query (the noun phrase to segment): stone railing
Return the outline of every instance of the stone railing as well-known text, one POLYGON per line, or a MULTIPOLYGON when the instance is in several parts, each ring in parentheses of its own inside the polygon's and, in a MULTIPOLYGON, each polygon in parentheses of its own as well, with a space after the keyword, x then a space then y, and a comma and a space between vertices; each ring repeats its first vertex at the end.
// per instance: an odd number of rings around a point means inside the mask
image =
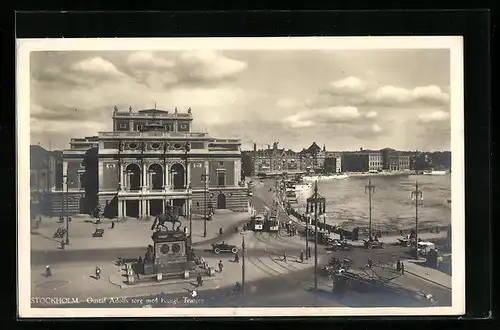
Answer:
POLYGON ((208 136, 208 133, 203 133, 181 132, 164 132, 160 131, 154 132, 149 132, 127 131, 120 132, 100 132, 99 135, 100 138, 105 137, 163 137, 186 138, 203 138, 208 136))

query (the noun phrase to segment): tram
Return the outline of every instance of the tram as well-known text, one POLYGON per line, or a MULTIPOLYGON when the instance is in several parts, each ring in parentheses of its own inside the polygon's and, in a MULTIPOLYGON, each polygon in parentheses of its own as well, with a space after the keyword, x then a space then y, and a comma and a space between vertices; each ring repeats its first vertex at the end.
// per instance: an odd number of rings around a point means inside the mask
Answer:
POLYGON ((265 222, 264 226, 264 230, 268 232, 278 232, 279 230, 279 221, 277 217, 273 217, 273 216, 266 221, 265 222))
POLYGON ((266 219, 265 215, 261 213, 255 217, 255 218, 253 222, 254 224, 254 231, 263 231, 264 223, 266 219))

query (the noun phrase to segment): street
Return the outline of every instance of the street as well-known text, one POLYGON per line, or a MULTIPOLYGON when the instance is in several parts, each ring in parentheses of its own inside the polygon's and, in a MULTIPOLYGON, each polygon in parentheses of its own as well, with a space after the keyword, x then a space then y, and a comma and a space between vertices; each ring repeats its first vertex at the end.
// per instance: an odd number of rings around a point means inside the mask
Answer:
MULTIPOLYGON (((114 301, 108 297, 100 298, 98 307, 136 307, 146 305, 157 307, 215 307, 248 306, 270 307, 285 306, 350 306, 354 307, 371 306, 417 306, 423 303, 412 296, 399 295, 381 288, 370 289, 365 292, 351 292, 341 295, 332 293, 330 279, 318 275, 318 292, 314 293, 311 289, 314 285, 314 242, 310 237, 309 245, 312 251, 311 259, 305 260, 303 264, 297 260, 301 252, 306 250, 304 237, 290 237, 282 230, 279 235, 262 232, 244 232, 248 240, 245 257, 247 273, 258 272, 264 275, 259 278, 247 280, 245 284, 245 297, 231 295, 232 286, 237 282, 241 282, 241 272, 223 273, 224 281, 215 288, 199 289, 196 297, 191 297, 189 286, 182 291, 144 294, 133 299, 124 297, 127 293, 123 292, 123 299, 114 301), (280 259, 285 253, 287 257, 287 263, 280 259)), ((119 257, 138 257, 144 254, 146 248, 115 248, 103 250, 68 250, 32 251, 32 265, 52 264, 70 267, 72 263, 112 263, 119 257)), ((403 260, 408 258, 408 248, 399 246, 389 245, 384 249, 367 250, 361 247, 355 247, 350 251, 326 251, 326 246, 318 244, 318 270, 334 256, 341 259, 348 258, 352 260, 352 267, 360 269, 366 265, 370 257, 376 265, 388 265, 399 259, 403 260)), ((240 241, 240 236, 233 230, 228 229, 223 235, 198 244, 194 248, 196 255, 208 259, 220 259, 227 263, 232 261, 233 256, 230 252, 217 255, 211 251, 210 243, 224 240, 240 241)), ((426 283, 412 276, 404 276, 400 284, 423 289, 434 296, 439 302, 451 302, 451 293, 430 283, 426 283)), ((251 199, 256 210, 272 204, 271 194, 264 184, 251 199)), ((64 304, 59 307, 96 307, 95 302, 80 301, 76 304, 64 304)), ((288 221, 286 215, 280 212, 280 221, 288 221)), ((161 291, 160 287, 152 290, 161 291)), ((237 245, 240 250, 242 245, 237 245)))

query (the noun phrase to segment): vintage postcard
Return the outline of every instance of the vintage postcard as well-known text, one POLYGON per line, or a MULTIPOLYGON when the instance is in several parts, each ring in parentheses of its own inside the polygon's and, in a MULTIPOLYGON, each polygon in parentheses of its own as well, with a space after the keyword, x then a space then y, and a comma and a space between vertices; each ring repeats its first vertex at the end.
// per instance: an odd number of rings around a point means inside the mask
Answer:
POLYGON ((320 38, 26 39, 17 40, 18 208, 18 278, 20 317, 312 316, 457 315, 465 312, 464 201, 463 59, 462 37, 326 37, 320 38))

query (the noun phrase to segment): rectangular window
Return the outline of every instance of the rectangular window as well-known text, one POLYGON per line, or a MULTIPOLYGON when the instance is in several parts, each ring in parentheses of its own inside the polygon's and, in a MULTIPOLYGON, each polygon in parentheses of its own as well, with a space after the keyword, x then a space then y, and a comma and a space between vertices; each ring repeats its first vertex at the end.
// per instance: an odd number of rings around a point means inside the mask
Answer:
POLYGON ((224 172, 218 172, 217 175, 217 185, 220 186, 225 186, 226 180, 226 176, 224 172))
POLYGON ((121 123, 120 126, 120 128, 124 129, 127 128, 128 125, 125 123, 121 123))
POLYGON ((223 167, 224 166, 224 162, 218 162, 218 167, 223 167))

